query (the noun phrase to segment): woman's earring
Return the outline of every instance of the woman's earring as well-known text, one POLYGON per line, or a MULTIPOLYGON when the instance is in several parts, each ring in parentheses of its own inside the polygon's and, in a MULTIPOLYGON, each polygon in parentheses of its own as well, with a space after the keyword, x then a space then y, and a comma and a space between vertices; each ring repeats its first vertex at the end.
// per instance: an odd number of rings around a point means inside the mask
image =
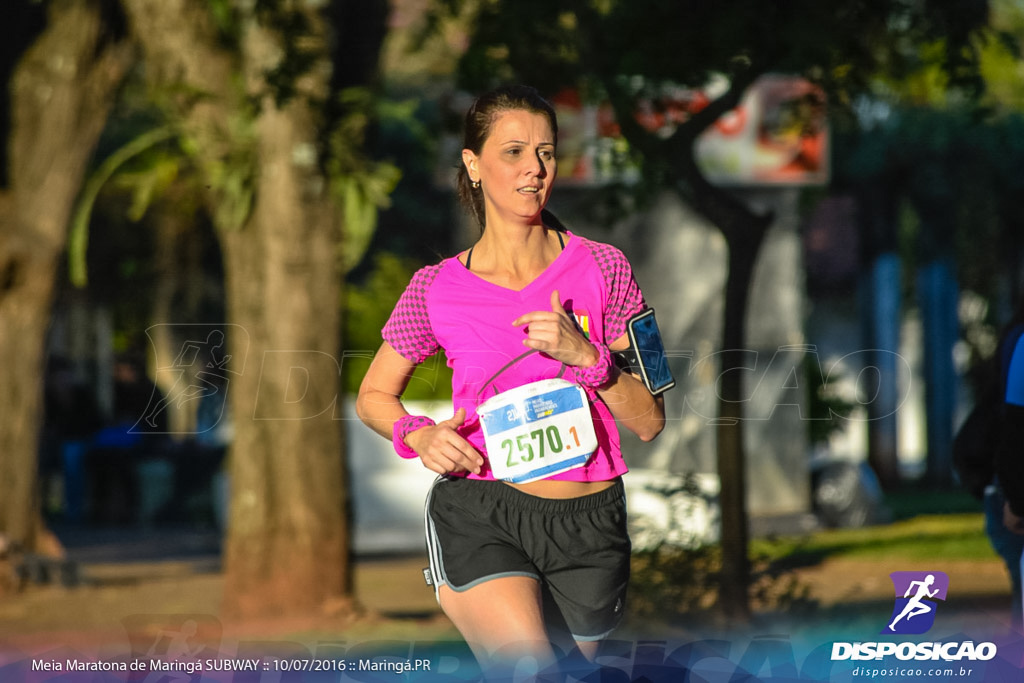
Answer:
POLYGON ((479 180, 475 180, 470 182, 473 189, 479 189, 480 185, 480 181, 479 180))

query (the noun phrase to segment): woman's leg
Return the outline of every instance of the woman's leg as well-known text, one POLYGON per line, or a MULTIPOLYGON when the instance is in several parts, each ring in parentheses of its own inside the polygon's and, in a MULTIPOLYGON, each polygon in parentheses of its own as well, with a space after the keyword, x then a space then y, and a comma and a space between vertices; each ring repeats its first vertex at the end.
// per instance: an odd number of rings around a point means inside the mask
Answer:
POLYGON ((522 575, 492 579, 461 592, 456 592, 446 585, 440 586, 439 595, 441 607, 467 641, 478 661, 485 670, 512 668, 523 658, 535 659, 538 672, 550 669, 557 661, 545 628, 540 586, 536 579, 522 575))
POLYGON ((597 654, 601 641, 576 641, 575 644, 577 649, 584 658, 589 662, 593 662, 597 654))

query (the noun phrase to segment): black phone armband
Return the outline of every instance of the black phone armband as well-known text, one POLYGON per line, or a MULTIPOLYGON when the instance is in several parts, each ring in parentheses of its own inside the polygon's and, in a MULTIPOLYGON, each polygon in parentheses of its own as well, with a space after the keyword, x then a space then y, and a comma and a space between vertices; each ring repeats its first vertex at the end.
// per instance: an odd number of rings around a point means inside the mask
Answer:
POLYGON ((639 377, 651 394, 656 396, 676 385, 668 364, 664 346, 654 314, 654 309, 648 308, 633 316, 627 323, 627 334, 630 344, 628 349, 613 354, 616 364, 619 368, 639 377))

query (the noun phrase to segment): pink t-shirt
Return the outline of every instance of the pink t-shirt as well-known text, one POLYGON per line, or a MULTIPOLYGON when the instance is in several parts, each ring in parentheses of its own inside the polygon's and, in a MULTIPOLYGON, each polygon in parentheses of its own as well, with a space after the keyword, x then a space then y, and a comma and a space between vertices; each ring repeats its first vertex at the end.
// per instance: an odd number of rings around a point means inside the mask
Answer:
MULTIPOLYGON (((562 304, 592 342, 608 345, 625 334, 628 319, 646 306, 626 257, 617 248, 570 234, 564 251, 534 280, 518 292, 481 279, 453 257, 416 272, 382 331, 383 339, 408 360, 419 364, 443 348, 453 372, 453 411, 464 406, 468 420, 458 432, 486 456, 483 434, 476 413, 477 406, 492 395, 538 380, 570 376, 563 364, 541 353, 533 353, 522 343, 526 336, 525 326, 513 326, 511 322, 527 312, 551 310, 551 291, 558 289, 562 304)), ((611 479, 628 471, 621 454, 617 425, 607 406, 595 392, 588 390, 599 446, 584 466, 549 477, 556 480, 599 481, 611 479)), ((494 479, 486 462, 481 475, 466 475, 475 479, 494 479)))

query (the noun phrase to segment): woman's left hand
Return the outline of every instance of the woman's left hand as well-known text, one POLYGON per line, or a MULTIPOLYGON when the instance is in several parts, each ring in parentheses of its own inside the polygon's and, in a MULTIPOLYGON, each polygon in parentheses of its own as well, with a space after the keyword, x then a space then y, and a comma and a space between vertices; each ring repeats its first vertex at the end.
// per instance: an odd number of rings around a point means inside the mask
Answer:
POLYGON ((512 324, 516 326, 526 325, 527 338, 523 340, 524 345, 542 352, 556 360, 571 366, 588 367, 594 365, 599 359, 598 351, 579 330, 575 322, 561 304, 558 290, 554 290, 551 295, 551 310, 530 312, 519 317, 512 324))

